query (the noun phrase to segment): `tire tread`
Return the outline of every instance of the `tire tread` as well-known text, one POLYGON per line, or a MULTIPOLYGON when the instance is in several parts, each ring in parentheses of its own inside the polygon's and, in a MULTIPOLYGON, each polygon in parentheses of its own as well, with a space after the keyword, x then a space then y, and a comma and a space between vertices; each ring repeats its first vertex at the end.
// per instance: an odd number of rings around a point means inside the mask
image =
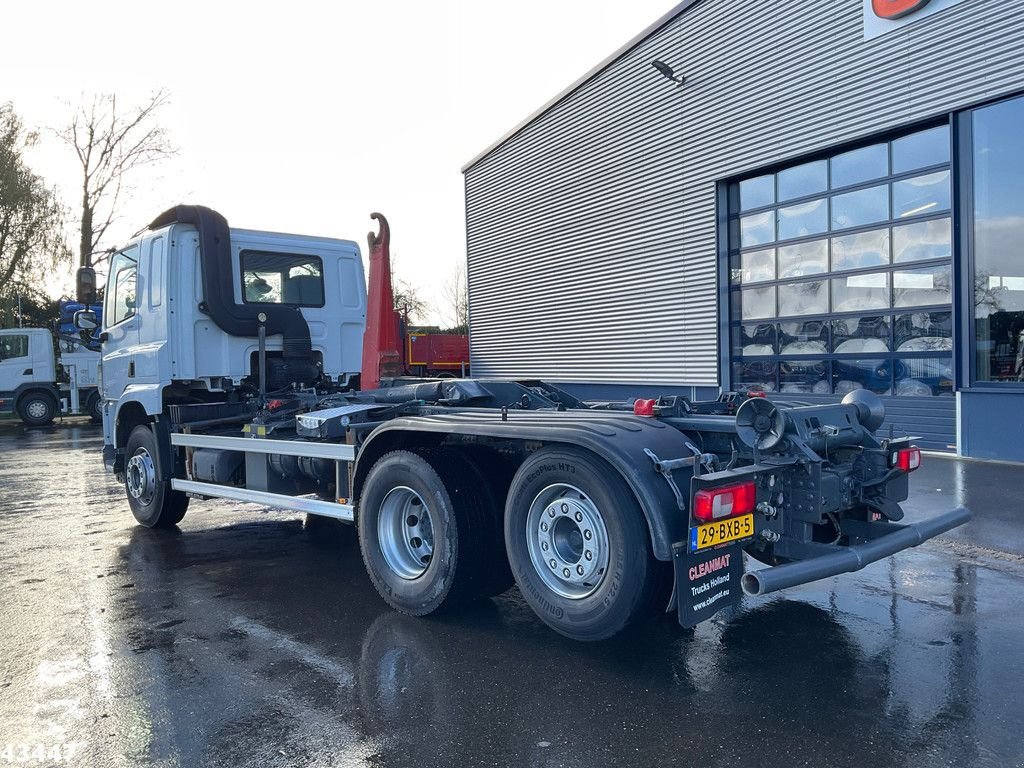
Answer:
POLYGON ((50 392, 43 390, 32 390, 22 395, 19 400, 17 406, 18 415, 22 422, 30 426, 47 426, 53 422, 59 412, 59 404, 50 392), (27 403, 39 396, 47 401, 50 411, 47 417, 42 420, 35 420, 27 414, 27 403))
POLYGON ((610 638, 650 614, 664 587, 664 570, 654 558, 650 545, 650 535, 638 502, 623 477, 600 457, 587 450, 573 446, 552 446, 535 453, 520 466, 509 493, 506 511, 506 533, 509 558, 524 598, 540 619, 557 632, 572 639, 583 641, 597 641, 610 638), (615 520, 622 530, 626 573, 610 605, 600 592, 576 601, 557 595, 547 588, 535 573, 527 551, 522 526, 531 498, 530 483, 550 482, 546 479, 526 480, 544 462, 574 463, 585 471, 573 481, 588 495, 602 495, 611 503, 601 510, 607 521, 615 520), (583 611, 604 611, 598 617, 587 616, 585 620, 565 618, 582 607, 583 611), (589 473, 596 487, 581 486, 579 479, 589 473), (550 613, 550 606, 558 608, 562 613, 550 613), (540 591, 544 597, 534 596, 534 590, 540 591))
POLYGON ((160 460, 156 434, 148 424, 140 424, 133 428, 126 442, 126 453, 129 459, 141 440, 152 456, 158 472, 158 483, 161 487, 160 492, 163 503, 158 515, 154 521, 145 521, 139 517, 126 486, 126 492, 133 515, 138 522, 145 527, 166 529, 176 526, 185 516, 190 500, 186 494, 172 489, 169 477, 159 477, 166 474, 160 460))

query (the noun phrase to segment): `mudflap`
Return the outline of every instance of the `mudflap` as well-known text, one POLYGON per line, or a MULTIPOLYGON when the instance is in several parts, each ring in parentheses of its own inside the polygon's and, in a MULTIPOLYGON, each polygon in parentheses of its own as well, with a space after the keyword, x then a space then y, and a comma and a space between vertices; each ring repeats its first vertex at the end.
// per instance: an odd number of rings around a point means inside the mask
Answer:
POLYGON ((710 618, 721 609, 738 604, 742 595, 741 581, 744 571, 743 547, 736 543, 727 544, 720 547, 691 553, 689 541, 673 543, 673 558, 679 623, 684 627, 693 627, 710 618))

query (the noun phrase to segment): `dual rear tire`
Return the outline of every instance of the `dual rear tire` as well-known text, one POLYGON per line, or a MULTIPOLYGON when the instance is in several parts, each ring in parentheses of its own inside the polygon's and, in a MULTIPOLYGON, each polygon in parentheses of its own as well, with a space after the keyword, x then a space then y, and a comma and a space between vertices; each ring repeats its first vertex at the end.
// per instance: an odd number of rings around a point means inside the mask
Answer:
POLYGON ((358 525, 360 548, 369 577, 382 598, 397 611, 418 617, 481 597, 502 593, 512 582, 500 545, 500 518, 489 485, 475 464, 456 452, 437 454, 396 451, 384 455, 369 471, 361 498, 358 525))
POLYGON ((514 478, 506 504, 505 531, 509 561, 525 601, 548 626, 566 637, 583 641, 604 640, 665 608, 671 583, 671 564, 654 560, 647 526, 638 501, 620 474, 605 462, 585 450, 559 446, 534 453, 522 465, 514 478))
POLYGON ((506 590, 514 578, 531 609, 554 630, 576 640, 602 640, 618 633, 667 599, 665 575, 672 567, 652 558, 646 524, 638 503, 622 477, 603 461, 585 451, 571 448, 548 448, 530 455, 512 479, 503 510, 490 478, 482 473, 475 462, 455 451, 419 454, 406 451, 389 452, 372 467, 362 492, 358 520, 360 546, 370 580, 387 603, 400 612, 420 616, 506 590))

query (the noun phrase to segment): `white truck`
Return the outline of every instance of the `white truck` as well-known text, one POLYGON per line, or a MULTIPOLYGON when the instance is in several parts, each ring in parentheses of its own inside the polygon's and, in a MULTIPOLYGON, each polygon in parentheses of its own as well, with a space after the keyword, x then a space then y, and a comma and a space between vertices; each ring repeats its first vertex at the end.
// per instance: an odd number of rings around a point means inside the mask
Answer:
POLYGON ((53 334, 47 328, 0 328, 0 412, 15 413, 28 426, 46 426, 59 415, 87 415, 98 424, 102 415, 101 401, 98 390, 100 354, 72 340, 58 338, 59 352, 55 351, 53 334))
MULTIPOLYGON (((387 221, 370 238, 369 291, 357 246, 350 241, 231 229, 222 215, 201 206, 179 206, 161 215, 113 257, 106 288, 102 333, 104 457, 125 485, 129 508, 141 526, 170 528, 182 521, 191 498, 224 498, 335 518, 356 525, 365 569, 382 599, 400 612, 419 616, 517 586, 539 618, 565 636, 580 640, 605 639, 647 616, 675 610, 682 625, 691 627, 741 599, 858 569, 965 523, 970 513, 962 507, 917 523, 901 524, 911 474, 922 461, 910 438, 876 437, 885 417, 883 402, 867 390, 853 391, 840 403, 812 406, 770 402, 762 394, 726 393, 716 401, 693 402, 679 395, 611 402, 584 402, 543 381, 387 379, 401 372, 389 274, 387 221), (744 554, 772 567, 747 571, 744 554)), ((87 304, 95 299, 95 273, 84 267, 79 274, 79 300, 87 304)), ((97 315, 85 309, 75 317, 78 328, 96 330, 97 315)))

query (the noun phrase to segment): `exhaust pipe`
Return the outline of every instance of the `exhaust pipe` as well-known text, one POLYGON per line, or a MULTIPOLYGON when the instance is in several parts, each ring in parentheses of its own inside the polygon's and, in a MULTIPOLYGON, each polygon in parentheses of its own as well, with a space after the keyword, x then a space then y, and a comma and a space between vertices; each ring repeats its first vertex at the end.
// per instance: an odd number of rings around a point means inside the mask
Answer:
POLYGON ((277 305, 252 306, 236 303, 234 296, 233 260, 228 222, 221 214, 203 206, 179 205, 166 211, 151 222, 148 228, 154 230, 175 223, 190 224, 196 227, 200 243, 199 252, 203 293, 203 301, 200 307, 222 331, 231 336, 258 338, 260 325, 265 325, 267 335, 282 334, 282 351, 285 358, 296 359, 312 365, 312 348, 309 327, 300 310, 295 306, 277 305), (267 315, 265 321, 259 321, 259 314, 267 315))
POLYGON ((905 526, 893 526, 895 530, 869 542, 843 548, 836 552, 805 560, 749 572, 742 575, 741 584, 744 594, 755 596, 765 595, 786 588, 861 569, 870 564, 908 548, 913 547, 963 524, 972 519, 969 510, 962 506, 932 519, 905 526))

